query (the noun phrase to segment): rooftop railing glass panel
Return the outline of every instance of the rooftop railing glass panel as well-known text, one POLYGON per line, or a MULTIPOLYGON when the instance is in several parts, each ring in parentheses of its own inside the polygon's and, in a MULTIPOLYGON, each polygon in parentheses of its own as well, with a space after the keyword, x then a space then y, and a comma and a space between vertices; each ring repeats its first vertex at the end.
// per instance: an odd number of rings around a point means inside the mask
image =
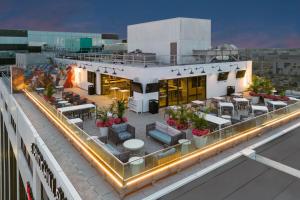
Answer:
POLYGON ((122 162, 112 154, 104 149, 95 139, 77 126, 69 123, 67 118, 61 113, 57 111, 55 107, 50 104, 41 96, 35 92, 28 92, 33 98, 39 102, 40 106, 52 116, 54 120, 60 120, 60 122, 66 130, 73 135, 66 135, 69 137, 75 137, 80 143, 83 146, 91 152, 95 158, 101 160, 123 183, 137 176, 150 172, 177 161, 181 161, 188 157, 193 155, 205 149, 216 145, 228 139, 254 131, 261 129, 267 126, 271 126, 274 124, 278 123, 278 120, 283 119, 292 115, 298 115, 300 111, 300 102, 294 103, 282 108, 267 113, 262 115, 224 128, 217 131, 212 132, 206 136, 204 141, 200 145, 193 142, 189 142, 178 144, 144 156, 130 162, 124 163, 122 162))

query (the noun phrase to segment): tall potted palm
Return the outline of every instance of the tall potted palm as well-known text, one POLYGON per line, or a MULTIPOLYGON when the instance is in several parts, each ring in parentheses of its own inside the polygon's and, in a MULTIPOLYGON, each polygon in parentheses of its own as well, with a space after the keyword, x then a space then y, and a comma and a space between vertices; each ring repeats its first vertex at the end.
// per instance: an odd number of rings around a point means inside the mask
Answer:
POLYGON ((253 76, 252 82, 250 86, 249 87, 250 92, 251 90, 250 94, 252 98, 252 103, 254 104, 258 104, 259 102, 260 97, 259 93, 262 87, 262 83, 261 78, 257 76, 253 76))
POLYGON ((192 113, 190 116, 190 120, 192 124, 192 133, 194 142, 196 147, 199 148, 204 147, 207 141, 207 135, 208 135, 210 131, 208 128, 208 123, 204 118, 205 114, 203 115, 199 115, 195 113, 192 113))
POLYGON ((101 107, 97 109, 97 117, 96 126, 99 127, 100 135, 103 136, 107 136, 108 134, 108 128, 112 126, 113 124, 113 117, 112 119, 109 113, 110 109, 109 109, 105 107, 101 107))
POLYGON ((188 109, 186 106, 183 105, 179 106, 179 107, 177 111, 177 115, 176 128, 179 130, 184 130, 188 129, 188 124, 189 116, 188 118, 189 114, 188 109))
POLYGON ((125 100, 117 100, 114 105, 115 109, 115 113, 116 117, 114 120, 114 123, 117 124, 123 123, 127 122, 127 118, 125 117, 124 116, 126 108, 126 105, 125 100))

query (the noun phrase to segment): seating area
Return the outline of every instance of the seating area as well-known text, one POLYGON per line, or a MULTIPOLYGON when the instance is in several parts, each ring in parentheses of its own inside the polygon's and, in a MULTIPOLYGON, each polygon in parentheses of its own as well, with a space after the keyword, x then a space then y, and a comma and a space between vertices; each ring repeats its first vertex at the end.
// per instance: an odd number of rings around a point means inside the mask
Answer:
POLYGON ((169 146, 171 146, 177 144, 179 139, 185 139, 186 137, 186 133, 178 130, 170 126, 163 124, 159 122, 154 122, 156 123, 148 124, 146 127, 146 135, 160 142, 169 146))
MULTIPOLYGON (((158 114, 143 113, 139 114, 126 109, 126 102, 121 100, 116 100, 109 104, 105 103, 106 108, 103 110, 101 101, 94 101, 96 97, 91 98, 87 95, 78 94, 70 90, 66 91, 55 92, 52 99, 46 99, 58 112, 63 114, 68 118, 68 122, 75 125, 84 132, 89 135, 89 140, 93 140, 100 148, 116 158, 123 163, 130 166, 128 173, 133 175, 141 172, 146 169, 146 166, 152 166, 161 165, 208 144, 214 139, 205 136, 231 126, 254 118, 289 105, 295 102, 294 98, 287 101, 276 100, 259 97, 257 102, 253 100, 254 96, 249 95, 249 93, 235 93, 229 96, 219 96, 204 100, 197 100, 185 105, 175 105, 160 109, 158 114), (107 129, 107 133, 103 133, 103 129, 107 129)), ((36 92, 41 96, 46 92, 38 90, 36 92)), ((224 136, 229 133, 223 132, 224 136)))

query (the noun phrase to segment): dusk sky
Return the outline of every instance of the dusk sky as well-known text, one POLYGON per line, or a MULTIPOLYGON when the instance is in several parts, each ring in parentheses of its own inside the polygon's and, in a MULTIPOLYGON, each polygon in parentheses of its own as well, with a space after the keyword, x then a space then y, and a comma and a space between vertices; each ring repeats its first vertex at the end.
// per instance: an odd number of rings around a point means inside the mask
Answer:
POLYGON ((100 0, 72 0, 68 1, 62 0, 0 0, 0 29, 21 29, 38 30, 61 31, 88 32, 111 33, 118 33, 122 38, 126 38, 127 25, 156 20, 177 17, 186 17, 212 19, 212 41, 214 46, 223 43, 232 43, 242 48, 266 48, 270 47, 289 48, 300 48, 300 0, 250 0, 246 1, 236 0, 174 0, 170 1, 164 0, 108 0, 104 1, 100 0))

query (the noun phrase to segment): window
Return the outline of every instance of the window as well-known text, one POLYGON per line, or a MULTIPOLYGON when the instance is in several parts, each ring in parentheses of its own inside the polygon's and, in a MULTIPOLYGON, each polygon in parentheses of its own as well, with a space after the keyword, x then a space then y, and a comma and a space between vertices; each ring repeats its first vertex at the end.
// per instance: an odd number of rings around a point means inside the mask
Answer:
POLYGON ((16 124, 12 115, 11 114, 10 122, 12 126, 15 133, 16 133, 16 124))
POLYGON ((95 86, 96 80, 96 74, 94 72, 88 71, 87 72, 87 78, 88 82, 93 83, 95 86))
POLYGON ((24 155, 27 162, 29 168, 32 174, 32 163, 29 152, 28 152, 25 144, 24 143, 23 139, 21 137, 21 149, 24 155))

